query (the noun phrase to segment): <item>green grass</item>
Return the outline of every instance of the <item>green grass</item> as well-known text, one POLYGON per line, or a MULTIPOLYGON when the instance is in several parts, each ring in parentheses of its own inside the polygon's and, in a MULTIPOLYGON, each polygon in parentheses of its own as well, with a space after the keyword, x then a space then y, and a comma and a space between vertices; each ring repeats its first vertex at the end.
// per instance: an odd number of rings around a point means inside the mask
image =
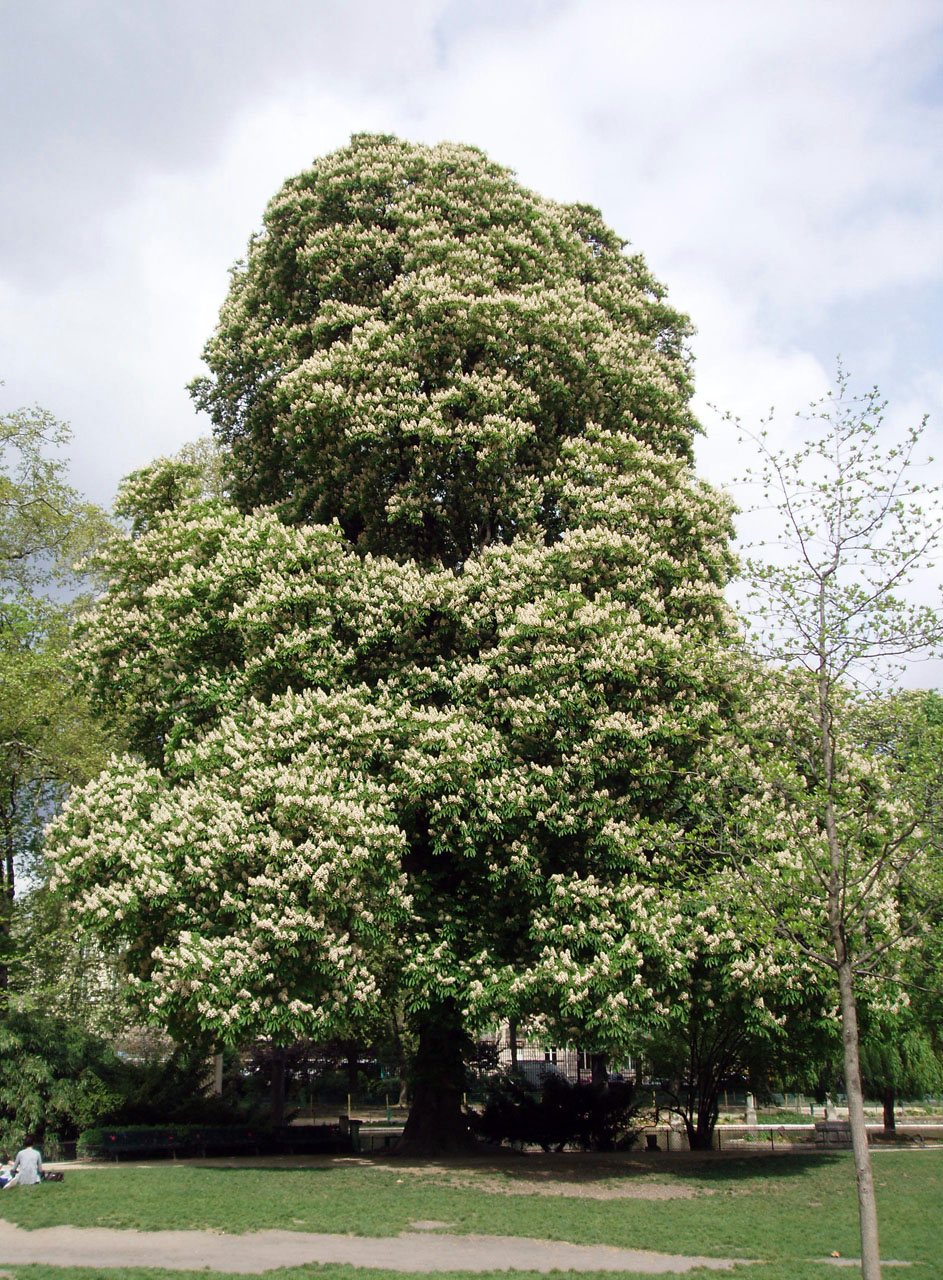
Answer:
MULTIPOLYGON (((457 1280, 461 1277, 475 1280, 547 1280, 547 1273, 527 1271, 449 1272, 428 1272, 408 1273, 335 1265, 313 1266, 285 1268, 264 1272, 265 1280, 457 1280)), ((200 1271, 173 1271, 150 1268, 60 1268, 33 1264, 5 1266, 1 1270, 19 1280, 208 1280, 246 1280, 245 1273, 228 1273, 200 1271)), ((683 1273, 685 1280, 771 1280, 836 1280, 857 1275, 857 1271, 810 1262, 737 1265, 733 1270, 721 1271, 699 1268, 683 1273)), ((575 1280, 618 1280, 622 1277, 651 1280, 650 1273, 601 1271, 575 1273, 558 1271, 550 1274, 575 1280)), ((886 1280, 927 1280, 940 1274, 934 1269, 919 1267, 898 1268, 885 1267, 886 1280)))
MULTIPOLYGON (((450 1231, 521 1236, 676 1253, 766 1259, 770 1266, 737 1268, 736 1277, 763 1280, 802 1280, 851 1274, 807 1262, 837 1250, 844 1257, 857 1255, 857 1208, 850 1155, 731 1158, 706 1162, 664 1156, 659 1160, 594 1161, 593 1157, 526 1158, 426 1168, 402 1167, 394 1159, 373 1165, 349 1162, 294 1169, 197 1166, 183 1163, 67 1171, 65 1182, 1 1193, 0 1215, 27 1228, 64 1224, 146 1229, 211 1228, 233 1233, 266 1228, 383 1236, 409 1229, 412 1221, 433 1219, 448 1222, 450 1231), (517 1183, 571 1181, 575 1178, 614 1188, 625 1182, 680 1183, 694 1190, 693 1198, 660 1200, 572 1198, 556 1194, 510 1195, 500 1189, 517 1183)), ((895 1274, 922 1280, 943 1280, 943 1150, 874 1153, 883 1255, 924 1264, 895 1274)), ((156 1277, 170 1272, 61 1269, 16 1265, 0 1269, 31 1280, 156 1277)), ((327 1280, 386 1277, 387 1273, 332 1266, 266 1273, 281 1280, 304 1276, 327 1280)))

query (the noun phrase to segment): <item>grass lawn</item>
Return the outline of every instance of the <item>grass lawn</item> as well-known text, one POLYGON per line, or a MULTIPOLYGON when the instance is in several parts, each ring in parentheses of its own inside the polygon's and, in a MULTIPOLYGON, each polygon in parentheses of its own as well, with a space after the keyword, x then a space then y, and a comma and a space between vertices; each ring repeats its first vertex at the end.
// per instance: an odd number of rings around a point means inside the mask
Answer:
MULTIPOLYGON (((515 1271, 407 1273, 333 1265, 280 1269, 264 1272, 264 1280, 473 1280, 548 1280, 548 1276, 570 1280, 651 1280, 651 1275, 634 1272, 588 1272, 556 1271, 551 1273, 515 1271)), ((18 1280, 209 1280, 246 1280, 245 1274, 198 1271, 173 1271, 148 1268, 62 1268, 34 1265, 16 1265, 3 1267, 3 1273, 18 1280)), ((718 1271, 699 1268, 683 1273, 667 1273, 663 1280, 748 1280, 851 1280, 860 1273, 857 1269, 839 1268, 818 1264, 773 1263, 756 1266, 738 1266, 731 1270, 718 1271)), ((935 1280, 942 1273, 934 1268, 890 1268, 885 1268, 887 1280, 935 1280)))
MULTIPOLYGON (((0 1216, 27 1228, 65 1224, 146 1229, 210 1228, 231 1233, 266 1228, 378 1236, 398 1234, 415 1222, 436 1220, 451 1232, 522 1236, 687 1254, 765 1259, 765 1265, 739 1267, 733 1274, 746 1280, 825 1280, 855 1273, 808 1262, 836 1250, 844 1257, 857 1255, 857 1210, 850 1154, 706 1159, 675 1156, 623 1158, 574 1155, 477 1160, 423 1165, 392 1160, 319 1162, 303 1168, 212 1166, 180 1162, 67 1171, 65 1182, 1 1194, 0 1216)), ((943 1280, 943 1150, 874 1151, 883 1256, 923 1264, 905 1269, 888 1269, 888 1276, 943 1280)), ((372 1280, 404 1280, 403 1273, 365 1271, 333 1265, 265 1273, 279 1280, 352 1280, 358 1276, 372 1280)), ((19 1280, 116 1279, 116 1271, 14 1265, 2 1269, 19 1280)), ((188 1273, 121 1269, 122 1280, 183 1280, 188 1273)))

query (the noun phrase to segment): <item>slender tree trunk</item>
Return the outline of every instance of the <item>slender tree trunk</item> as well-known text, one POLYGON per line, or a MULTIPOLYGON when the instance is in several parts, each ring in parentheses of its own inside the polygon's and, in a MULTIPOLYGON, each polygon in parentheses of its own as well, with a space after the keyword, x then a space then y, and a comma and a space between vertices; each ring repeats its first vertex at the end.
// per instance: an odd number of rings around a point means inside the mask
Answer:
POLYGON ((418 1045, 412 1068, 412 1101, 404 1132, 396 1151, 412 1155, 435 1155, 467 1149, 474 1145, 463 1110, 465 1033, 459 1012, 453 1001, 444 1001, 417 1016, 418 1045))
POLYGON ((279 1127, 284 1123, 285 1107, 285 1056, 283 1046, 273 1046, 272 1055, 272 1067, 270 1105, 270 1115, 272 1127, 279 1127))
POLYGON ((679 1112, 684 1126, 690 1150, 697 1150, 697 1133, 692 1111, 688 1110, 679 1112))
POLYGON ((399 1088, 397 1104, 398 1108, 405 1108, 408 1100, 408 1086, 406 1053, 402 1038, 401 1029, 397 1014, 395 1009, 391 1017, 391 1023, 392 1035, 395 1051, 399 1088))
POLYGON ((690 1150, 712 1150, 714 1133, 718 1115, 718 1091, 714 1085, 700 1081, 696 1087, 688 1092, 686 1104, 682 1106, 680 1091, 676 1095, 679 1104, 675 1111, 683 1122, 690 1150))
POLYGON ((860 1069, 857 1020, 851 967, 847 960, 839 968, 838 972, 841 1001, 844 1071, 858 1195, 863 1280, 881 1280, 881 1272, 875 1192, 863 1103, 863 1092, 860 1069))
POLYGON ((15 851, 14 826, 16 805, 15 782, 10 783, 9 805, 2 810, 3 842, 2 861, 0 865, 0 875, 2 882, 0 889, 0 1006, 5 1006, 9 984, 8 956, 9 956, 15 893, 15 851))
POLYGON ((516 1073, 518 1070, 518 1045, 517 1041, 518 1033, 518 1022, 516 1018, 509 1019, 508 1028, 510 1055, 510 1066, 511 1072, 516 1073))
POLYGON ((883 1115, 884 1131, 887 1133, 896 1133, 896 1124, 895 1107, 896 1095, 893 1086, 886 1086, 883 1091, 883 1115))
MULTIPOLYGON (((827 899, 828 924, 835 956, 840 996, 844 1072, 856 1178, 861 1248, 862 1280, 882 1280, 875 1192, 864 1112, 859 1052, 859 1041, 852 961, 848 950, 844 909, 847 873, 846 852, 842 847, 834 803, 835 761, 830 683, 823 659, 818 672, 818 707, 820 742, 825 787, 824 824, 829 860, 827 899)), ((826 622, 821 611, 820 624, 822 640, 820 655, 825 653, 826 622)))
POLYGON ((359 1072, 360 1046, 358 1041, 348 1041, 345 1046, 346 1054, 346 1063, 348 1091, 355 1102, 359 1083, 359 1072))

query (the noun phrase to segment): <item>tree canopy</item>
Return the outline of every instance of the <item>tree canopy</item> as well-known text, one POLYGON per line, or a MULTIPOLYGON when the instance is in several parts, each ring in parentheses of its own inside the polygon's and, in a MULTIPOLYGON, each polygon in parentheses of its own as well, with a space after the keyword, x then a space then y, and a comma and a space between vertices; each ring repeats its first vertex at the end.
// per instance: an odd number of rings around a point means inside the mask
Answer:
POLYGON ((21 409, 0 416, 0 896, 0 991, 5 1001, 12 955, 10 926, 18 877, 33 859, 43 825, 71 783, 84 781, 102 763, 101 734, 89 718, 83 699, 75 694, 66 658, 72 608, 62 597, 77 586, 72 561, 103 538, 107 525, 103 513, 87 502, 66 482, 67 463, 60 450, 69 438, 68 428, 42 408, 21 409))
POLYGON ((216 331, 203 353, 211 375, 192 384, 197 405, 207 410, 231 453, 233 494, 242 509, 275 503, 283 520, 340 524, 347 539, 365 551, 455 565, 490 543, 520 536, 554 538, 566 527, 555 476, 565 447, 588 429, 624 432, 663 455, 689 459, 694 421, 689 408, 688 321, 670 308, 640 256, 625 256, 623 241, 586 205, 559 205, 527 190, 477 149, 450 143, 428 148, 384 136, 362 135, 286 182, 267 208, 262 231, 250 241, 246 262, 237 264, 216 331))
POLYGON ((643 972, 671 950, 673 894, 658 891, 694 802, 697 762, 738 694, 718 653, 729 625, 722 592, 730 569, 728 503, 693 476, 685 322, 666 306, 659 287, 591 210, 542 202, 469 147, 414 148, 390 139, 358 138, 282 188, 234 281, 206 356, 214 376, 197 389, 228 449, 230 501, 186 466, 164 461, 129 479, 120 504, 132 527, 103 557, 109 588, 84 626, 78 661, 95 706, 129 724, 132 748, 73 799, 52 834, 58 879, 79 914, 109 938, 125 938, 142 1001, 168 1022, 196 1022, 230 1043, 248 1036, 349 1035, 399 998, 419 1038, 416 1078, 450 1101, 430 1127, 446 1136, 461 1103, 461 1026, 538 1008, 558 1025, 576 1025, 591 1048, 624 1043, 631 1017, 653 997, 643 972), (589 931, 600 945, 587 957, 577 940, 589 931), (568 942, 554 931, 567 919, 575 930, 568 942))
POLYGON ((102 536, 105 524, 102 512, 82 498, 66 479, 67 463, 60 451, 71 435, 67 426, 41 407, 19 409, 0 416, 0 589, 4 602, 25 595, 31 597, 52 579, 70 579, 72 563, 102 536))

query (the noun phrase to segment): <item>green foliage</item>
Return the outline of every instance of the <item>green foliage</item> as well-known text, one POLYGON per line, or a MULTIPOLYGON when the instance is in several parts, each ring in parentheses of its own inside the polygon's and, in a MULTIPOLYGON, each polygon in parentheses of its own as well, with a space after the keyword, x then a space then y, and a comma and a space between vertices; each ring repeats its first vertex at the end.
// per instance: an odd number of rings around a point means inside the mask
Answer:
POLYGON ((92 1035, 113 1040, 130 1031, 135 1018, 127 999, 127 982, 122 970, 120 955, 104 950, 94 934, 77 928, 74 917, 61 897, 51 893, 44 879, 19 893, 11 922, 11 942, 12 956, 8 989, 17 1008, 53 1014, 80 1025, 92 1035))
POLYGON ((0 591, 4 600, 30 597, 50 580, 69 581, 72 577, 72 561, 102 539, 108 529, 102 511, 83 500, 65 479, 67 464, 58 451, 69 441, 69 429, 42 408, 17 410, 0 416, 0 591))
POLYGON ((115 1086, 116 1061, 104 1043, 85 1034, 79 1026, 58 1019, 8 1011, 0 1023, 0 1143, 10 1155, 22 1144, 25 1134, 36 1133, 45 1140, 73 1138, 79 1129, 112 1112, 120 1105, 121 1093, 115 1086))
POLYGON ((66 654, 73 606, 51 601, 44 593, 55 587, 60 594, 77 586, 72 560, 107 537, 107 522, 100 511, 81 499, 65 480, 66 462, 57 454, 68 438, 67 428, 41 409, 19 411, 0 417, 0 991, 5 1001, 11 970, 22 960, 12 931, 18 877, 40 874, 36 862, 40 831, 72 784, 85 781, 104 761, 104 734, 90 719, 84 699, 73 690, 66 654))
POLYGON ((8 1009, 0 1023, 0 1145, 10 1154, 22 1145, 25 1133, 38 1133, 49 1156, 62 1142, 74 1141, 79 1132, 99 1124, 224 1123, 234 1118, 226 1102, 208 1095, 207 1050, 199 1045, 147 1060, 132 1060, 115 1052, 113 1042, 87 1032, 81 1018, 66 1019, 37 1012, 8 1009))
POLYGON ((162 1059, 137 1062, 117 1055, 111 1043, 87 1032, 80 1021, 9 1009, 0 1023, 0 1143, 9 1153, 17 1149, 26 1133, 38 1133, 48 1148, 75 1139, 79 1131, 104 1123, 214 1122, 231 1118, 223 1102, 207 1097, 207 1055, 205 1049, 177 1050, 162 1059))
POLYGON ((920 1099, 943 1092, 943 1062, 936 1028, 923 1025, 911 1007, 892 1014, 881 1009, 876 1016, 863 1018, 861 1049, 861 1067, 866 1090, 874 1097, 880 1097, 886 1090, 898 1098, 920 1099))
MULTIPOLYGON (((66 655, 70 622, 69 611, 41 600, 20 599, 5 601, 0 629, 0 832, 4 855, 25 871, 35 857, 40 829, 73 783, 85 781, 104 761, 104 735, 89 716, 85 700, 74 692, 66 655)), ((12 877, 6 887, 12 896, 12 877)))
POLYGON ((639 1106, 632 1084, 617 1082, 603 1085, 586 1082, 574 1084, 552 1071, 545 1076, 538 1092, 513 1074, 502 1075, 492 1083, 482 1113, 472 1116, 472 1130, 487 1142, 526 1146, 539 1146, 545 1151, 562 1151, 571 1145, 590 1152, 627 1149, 637 1138, 637 1128, 632 1126, 639 1106))
POLYGON ((163 515, 191 499, 206 498, 224 500, 227 492, 224 470, 226 457, 211 439, 204 438, 181 448, 172 458, 161 458, 125 478, 119 489, 114 508, 116 515, 127 519, 133 534, 138 535, 146 532, 163 515))
MULTIPOLYGON (((631 518, 635 533, 608 530, 600 517, 596 529, 550 548, 490 549, 458 575, 353 556, 336 529, 287 530, 270 512, 245 517, 217 504, 185 505, 110 553, 113 586, 88 624, 81 660, 93 697, 127 717, 151 763, 121 759, 76 798, 55 837, 61 880, 108 944, 129 940, 131 967, 166 1013, 195 1009, 222 1036, 262 1032, 296 1035, 349 1034, 351 1012, 372 1018, 389 998, 389 986, 405 961, 407 982, 421 992, 460 981, 468 1002, 484 994, 474 969, 546 942, 543 913, 532 912, 548 891, 564 905, 613 883, 611 870, 635 866, 653 881, 659 808, 669 797, 680 809, 686 784, 683 769, 718 719, 715 669, 696 646, 699 626, 706 651, 721 616, 712 570, 684 560, 679 572, 690 572, 690 589, 659 596, 648 572, 665 566, 649 558, 638 562, 639 544, 651 536, 644 508, 631 518), (265 924, 267 945, 258 951, 246 926, 251 917, 265 924), (267 975, 275 958, 286 996, 273 992, 267 975), (631 601, 663 616, 654 630, 631 601), (405 892, 415 921, 406 927, 405 892)), ((481 1015, 489 1017, 515 977, 513 966, 491 985, 481 1015)), ((617 872, 618 894, 642 891, 617 872)), ((645 472, 633 476, 636 493, 645 492, 645 472)), ((627 522, 632 510, 620 502, 615 513, 627 522)))
POLYGON ((725 867, 720 874, 705 877, 700 885, 690 884, 679 902, 679 942, 675 953, 681 960, 663 982, 659 1014, 640 1025, 633 1049, 653 1078, 663 1082, 661 1109, 681 1116, 692 1149, 711 1150, 721 1096, 729 1077, 746 1077, 757 1094, 772 1077, 787 1080, 806 1073, 814 1077, 832 1058, 839 1044, 826 987, 815 967, 779 948, 767 921, 741 886, 731 883, 725 867))
POLYGON ((778 930, 818 964, 868 974, 900 940, 919 932, 940 886, 941 715, 935 695, 907 694, 875 699, 871 684, 888 678, 897 657, 935 648, 943 631, 938 613, 907 598, 907 587, 937 541, 943 524, 940 502, 913 474, 920 427, 888 440, 878 391, 852 397, 841 369, 836 392, 812 407, 809 417, 819 433, 792 455, 774 453, 761 438, 763 465, 758 479, 781 518, 781 539, 764 558, 747 561, 757 607, 754 617, 756 642, 778 666, 768 674, 752 742, 762 767, 744 787, 745 805, 755 813, 737 828, 738 839, 751 829, 768 853, 743 869, 776 916, 778 930))

